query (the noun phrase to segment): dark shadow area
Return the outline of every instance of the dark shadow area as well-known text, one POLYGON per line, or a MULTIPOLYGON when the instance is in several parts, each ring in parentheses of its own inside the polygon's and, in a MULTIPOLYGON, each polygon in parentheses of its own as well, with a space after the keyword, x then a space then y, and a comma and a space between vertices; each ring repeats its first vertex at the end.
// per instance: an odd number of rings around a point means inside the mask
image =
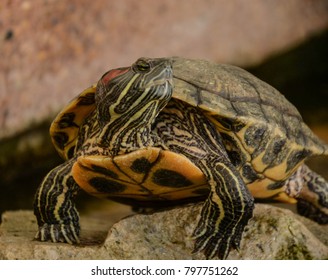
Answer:
POLYGON ((328 31, 316 36, 304 43, 286 52, 273 56, 260 65, 246 69, 256 76, 270 84, 284 94, 288 100, 296 106, 301 113, 306 123, 310 125, 326 124, 328 130, 328 38, 328 31))

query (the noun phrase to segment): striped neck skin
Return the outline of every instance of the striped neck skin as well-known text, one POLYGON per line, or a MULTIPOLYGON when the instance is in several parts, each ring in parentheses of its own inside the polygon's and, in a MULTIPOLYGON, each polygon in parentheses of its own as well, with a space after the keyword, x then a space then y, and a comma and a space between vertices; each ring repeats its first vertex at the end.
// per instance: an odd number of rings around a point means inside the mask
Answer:
POLYGON ((96 97, 98 121, 101 131, 98 138, 97 145, 107 148, 112 156, 127 153, 151 145, 151 139, 150 135, 151 125, 160 111, 166 106, 172 95, 173 86, 172 83, 172 71, 170 59, 140 59, 129 68, 122 68, 110 71, 105 74, 98 83, 96 97))

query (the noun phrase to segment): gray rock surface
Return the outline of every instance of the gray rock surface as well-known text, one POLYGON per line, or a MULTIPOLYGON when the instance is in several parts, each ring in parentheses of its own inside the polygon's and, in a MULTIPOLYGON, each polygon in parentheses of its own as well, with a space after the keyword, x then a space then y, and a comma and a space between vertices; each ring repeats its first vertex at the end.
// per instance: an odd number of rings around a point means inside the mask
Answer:
MULTIPOLYGON (((81 245, 73 246, 66 244, 57 244, 32 241, 37 227, 32 211, 25 211, 7 212, 3 214, 0 229, 0 259, 205 259, 202 253, 192 254, 193 241, 190 237, 196 224, 196 219, 199 215, 201 206, 196 204, 148 215, 136 214, 123 219, 112 226, 108 232, 109 225, 104 218, 100 219, 93 219, 82 217, 82 228, 81 245)), ((240 252, 232 250, 228 259, 328 259, 328 239, 327 232, 328 226, 320 226, 308 220, 299 217, 288 210, 262 204, 257 204, 255 209, 254 216, 247 227, 242 240, 240 252)))

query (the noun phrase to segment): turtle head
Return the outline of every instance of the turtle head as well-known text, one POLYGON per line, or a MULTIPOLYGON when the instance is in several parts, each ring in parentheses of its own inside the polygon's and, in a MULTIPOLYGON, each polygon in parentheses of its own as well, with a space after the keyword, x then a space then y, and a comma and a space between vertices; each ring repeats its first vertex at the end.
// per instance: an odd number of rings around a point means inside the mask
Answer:
POLYGON ((166 105, 172 96, 173 85, 172 68, 170 59, 158 59, 140 58, 130 67, 120 68, 109 71, 103 75, 97 85, 96 100, 97 115, 99 124, 102 131, 101 142, 108 142, 110 138, 118 136, 115 133, 119 130, 131 131, 141 129, 151 125, 158 114, 166 105))

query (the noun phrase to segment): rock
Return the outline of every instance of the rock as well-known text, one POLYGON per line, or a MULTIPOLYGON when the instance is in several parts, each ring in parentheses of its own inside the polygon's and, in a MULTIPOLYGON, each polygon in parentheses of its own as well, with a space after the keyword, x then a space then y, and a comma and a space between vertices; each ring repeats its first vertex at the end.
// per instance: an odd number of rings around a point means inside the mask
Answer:
POLYGON ((302 42, 314 34, 326 29, 328 25, 327 0, 312 1, 302 0, 276 1, 253 0, 251 4, 242 0, 236 1, 177 1, 173 0, 161 1, 144 0, 109 1, 94 0, 91 5, 89 0, 71 0, 69 4, 60 1, 27 0, 23 1, 8 1, 0 7, 0 103, 2 107, 0 114, 0 139, 14 135, 19 131, 23 131, 32 124, 46 120, 66 104, 71 98, 96 81, 103 73, 111 68, 129 65, 141 56, 159 57, 172 55, 206 59, 223 63, 231 63, 244 66, 258 63, 273 54, 302 42))
MULTIPOLYGON (((0 230, 0 259, 205 259, 202 253, 192 254, 193 241, 190 237, 196 224, 200 212, 201 204, 195 204, 147 215, 136 214, 121 220, 112 226, 107 236, 108 225, 104 225, 104 219, 97 220, 84 217, 81 218, 82 228, 81 245, 75 246, 64 244, 45 243, 32 240, 37 227, 32 211, 25 211, 7 212, 3 214, 0 230)), ((262 204, 256 204, 254 216, 247 227, 242 239, 240 252, 232 250, 228 259, 328 259, 327 230, 328 226, 320 226, 310 221, 303 222, 305 218, 300 218, 289 210, 262 204)))

